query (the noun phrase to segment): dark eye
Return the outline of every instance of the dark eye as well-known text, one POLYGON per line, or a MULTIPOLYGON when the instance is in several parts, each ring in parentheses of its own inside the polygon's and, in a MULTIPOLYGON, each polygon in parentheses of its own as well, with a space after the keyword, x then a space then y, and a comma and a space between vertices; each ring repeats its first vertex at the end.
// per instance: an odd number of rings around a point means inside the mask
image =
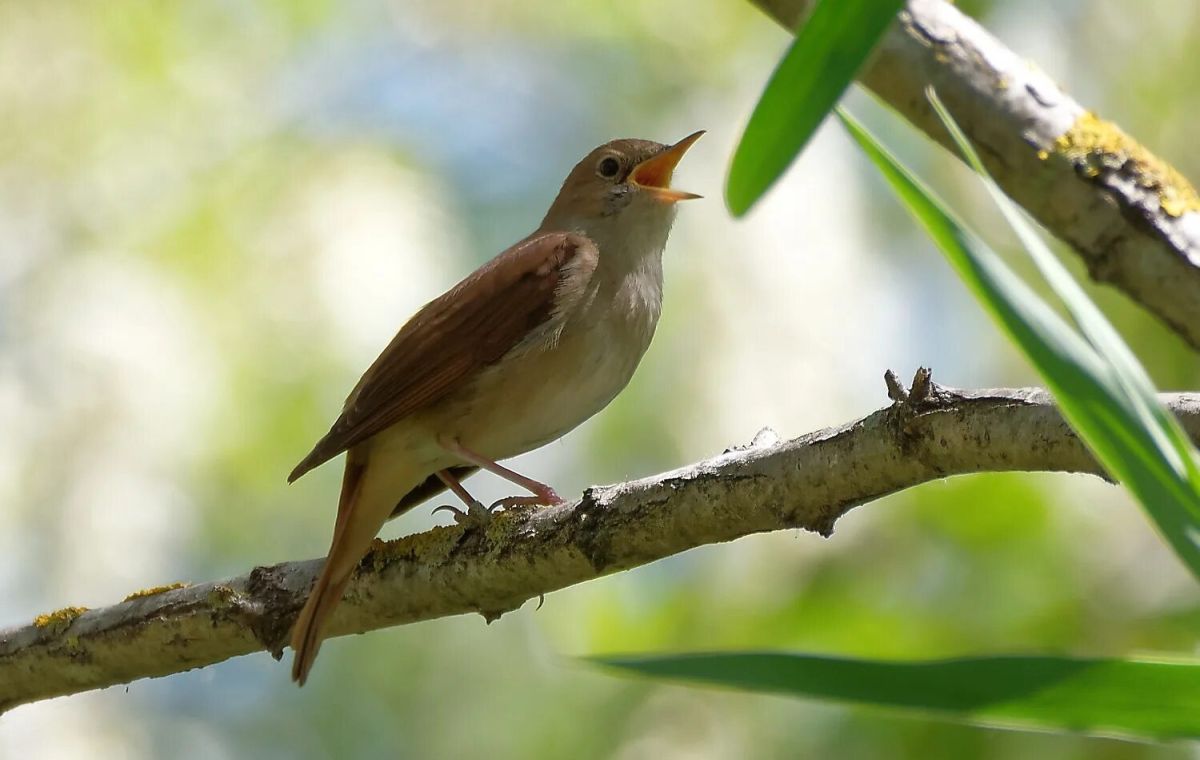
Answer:
POLYGON ((620 170, 620 164, 618 160, 612 156, 608 156, 601 160, 597 167, 597 172, 599 176, 610 179, 615 177, 620 170))

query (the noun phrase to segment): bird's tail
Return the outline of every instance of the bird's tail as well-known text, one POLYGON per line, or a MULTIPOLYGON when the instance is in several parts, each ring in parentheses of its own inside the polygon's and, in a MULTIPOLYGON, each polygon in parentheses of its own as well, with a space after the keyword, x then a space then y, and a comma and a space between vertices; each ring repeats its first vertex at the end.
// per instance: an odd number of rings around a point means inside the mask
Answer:
POLYGON ((323 571, 299 616, 293 629, 291 645, 294 651, 292 678, 300 686, 304 685, 320 648, 325 623, 340 600, 353 573, 346 573, 342 577, 335 579, 323 571))
POLYGON ((294 652, 292 677, 300 686, 304 685, 320 647, 327 622, 340 601, 357 565, 387 518, 394 501, 394 491, 377 482, 372 482, 372 476, 380 474, 377 468, 369 473, 366 461, 352 451, 347 458, 333 538, 325 564, 292 630, 291 646, 294 652))

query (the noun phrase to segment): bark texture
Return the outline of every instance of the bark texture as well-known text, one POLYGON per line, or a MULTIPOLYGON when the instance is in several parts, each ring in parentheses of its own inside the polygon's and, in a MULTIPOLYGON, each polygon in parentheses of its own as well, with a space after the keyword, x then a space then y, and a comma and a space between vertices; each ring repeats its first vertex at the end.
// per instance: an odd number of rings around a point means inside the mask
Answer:
MULTIPOLYGON (((475 611, 491 621, 540 595, 698 547, 767 531, 801 528, 829 536, 837 519, 854 507, 929 480, 982 471, 1057 471, 1101 474, 1096 462, 1062 419, 1047 393, 1038 389, 954 390, 935 386, 923 369, 907 392, 888 374, 891 405, 848 424, 784 441, 765 430, 750 444, 677 470, 636 481, 587 489, 577 502, 557 508, 500 514, 484 529, 444 526, 389 542, 378 541, 362 563, 331 623, 332 635, 343 635, 475 611)), ((100 609, 69 608, 43 615, 30 624, 0 631, 0 711, 31 701, 175 673, 263 650, 281 658, 288 632, 322 561, 308 560, 257 568, 230 580, 136 592, 121 603, 100 609)), ((1200 439, 1200 393, 1163 396, 1194 439, 1200 439)))
MULTIPOLYGON (((948 134, 927 101, 924 90, 931 84, 974 144, 999 185, 1055 236, 1072 246, 1085 263, 1093 280, 1117 287, 1163 321, 1196 350, 1200 345, 1200 226, 1200 196, 1186 178, 1115 125, 1086 110, 1034 64, 1022 58, 945 0, 911 0, 859 76, 860 82, 917 127, 958 156, 948 134)), ((751 0, 785 28, 794 29, 814 4, 813 0, 751 0)))

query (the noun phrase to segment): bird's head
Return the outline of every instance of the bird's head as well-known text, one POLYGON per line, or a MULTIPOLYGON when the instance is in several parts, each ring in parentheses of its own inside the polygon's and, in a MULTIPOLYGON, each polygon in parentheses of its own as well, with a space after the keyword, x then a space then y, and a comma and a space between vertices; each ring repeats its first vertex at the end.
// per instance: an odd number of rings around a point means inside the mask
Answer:
POLYGON ((670 183, 674 169, 690 146, 703 135, 704 131, 698 131, 672 145, 631 138, 613 140, 593 150, 575 166, 568 176, 542 224, 542 229, 578 229, 586 231, 597 225, 637 223, 641 220, 661 218, 669 225, 677 202, 701 197, 695 194, 670 188, 670 183))

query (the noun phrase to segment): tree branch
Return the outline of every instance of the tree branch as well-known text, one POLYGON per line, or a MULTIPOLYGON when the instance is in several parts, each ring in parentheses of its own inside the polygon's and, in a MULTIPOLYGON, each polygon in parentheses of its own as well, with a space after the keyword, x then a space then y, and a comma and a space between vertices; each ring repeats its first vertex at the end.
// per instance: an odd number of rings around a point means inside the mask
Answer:
MULTIPOLYGON (((1084 109, 1045 74, 944 0, 911 0, 858 78, 860 82, 920 129, 958 155, 946 131, 924 96, 925 88, 931 84, 978 149, 988 169, 1003 189, 1054 235, 1071 245, 1083 259, 1093 280, 1113 285, 1143 305, 1195 348, 1200 349, 1200 196, 1183 176, 1113 124, 1084 109)), ((815 0, 751 0, 787 29, 795 29, 815 0)))
MULTIPOLYGON (((936 386, 922 369, 908 391, 888 377, 892 405, 854 422, 783 442, 765 430, 751 445, 675 471, 637 481, 587 489, 579 502, 564 507, 499 514, 483 532, 450 525, 374 546, 361 565, 331 623, 332 635, 342 635, 476 611, 490 621, 539 595, 705 545, 766 531, 801 528, 829 536, 837 519, 855 506, 933 479, 984 471, 1061 471, 1100 474, 1098 466, 1060 416, 1047 393, 1036 389, 957 391, 936 386)), ((236 579, 136 593, 122 603, 94 610, 70 608, 39 617, 34 623, 0 632, 0 711, 31 701, 180 672, 266 649, 281 658, 289 628, 320 566, 320 559, 256 568, 236 579)), ((1200 393, 1163 396, 1194 439, 1200 439, 1200 393)))

